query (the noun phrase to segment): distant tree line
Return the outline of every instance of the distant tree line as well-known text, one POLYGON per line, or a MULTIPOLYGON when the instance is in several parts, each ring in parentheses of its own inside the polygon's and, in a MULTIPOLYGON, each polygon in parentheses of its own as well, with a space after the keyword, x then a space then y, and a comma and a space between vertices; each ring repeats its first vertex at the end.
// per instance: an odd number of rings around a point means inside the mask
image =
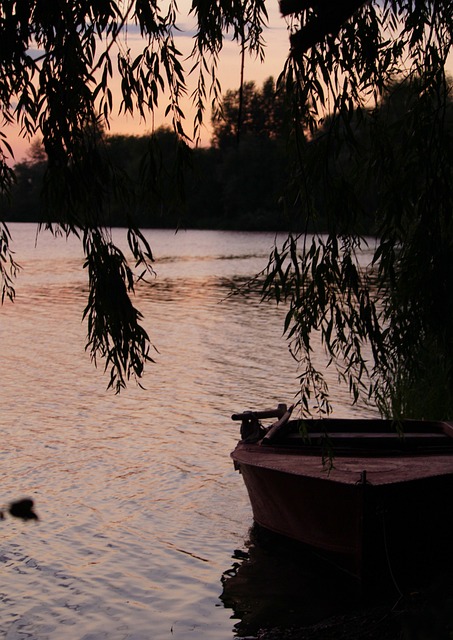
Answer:
MULTIPOLYGON (((188 228, 246 229, 288 229, 288 223, 283 216, 279 202, 289 171, 282 121, 283 110, 281 100, 276 98, 275 82, 270 77, 259 90, 252 81, 243 86, 241 126, 238 125, 239 91, 227 91, 222 104, 222 113, 213 117, 213 134, 211 147, 194 149, 184 164, 180 162, 181 147, 177 136, 171 129, 162 127, 152 134, 136 135, 110 135, 100 131, 102 151, 120 168, 117 184, 120 191, 122 180, 134 183, 135 203, 135 222, 139 227, 172 228, 179 225, 188 228), (175 177, 181 188, 175 190, 175 177)), ((36 221, 41 217, 40 197, 45 181, 47 158, 41 143, 35 142, 31 146, 27 159, 15 165, 16 178, 11 201, 2 203, 2 217, 8 221, 36 221)), ((126 224, 120 194, 105 193, 104 222, 117 227, 126 224)))
MULTIPOLYGON (((228 90, 223 97, 220 111, 212 116, 212 138, 210 147, 193 149, 184 163, 180 162, 181 147, 177 135, 168 128, 161 127, 154 133, 140 136, 99 133, 102 152, 119 166, 116 193, 101 194, 105 203, 102 224, 121 227, 127 224, 121 198, 121 184, 134 184, 134 223, 143 228, 176 228, 302 231, 311 230, 321 231, 335 223, 331 216, 341 221, 338 233, 355 231, 372 234, 379 232, 379 176, 363 172, 363 157, 372 153, 377 141, 388 146, 389 161, 406 161, 410 152, 410 121, 406 133, 401 126, 401 116, 418 97, 403 84, 392 89, 377 108, 353 113, 347 122, 333 125, 328 118, 316 134, 317 145, 308 134, 302 148, 297 148, 289 133, 289 119, 297 117, 282 90, 277 91, 273 78, 268 78, 259 89, 254 82, 246 82, 241 90, 228 90), (310 220, 301 219, 297 201, 298 183, 301 179, 309 183, 312 202, 310 220), (352 145, 346 131, 357 131, 352 145), (325 188, 326 171, 330 188, 325 188), (349 210, 355 212, 352 220, 348 215, 349 210)), ((46 181, 47 156, 40 142, 33 142, 26 160, 15 165, 16 180, 10 200, 1 202, 1 217, 7 221, 41 221, 40 197, 46 181)), ((451 99, 446 116, 453 133, 452 103, 451 99)), ((408 179, 416 181, 417 175, 409 175, 408 179)))

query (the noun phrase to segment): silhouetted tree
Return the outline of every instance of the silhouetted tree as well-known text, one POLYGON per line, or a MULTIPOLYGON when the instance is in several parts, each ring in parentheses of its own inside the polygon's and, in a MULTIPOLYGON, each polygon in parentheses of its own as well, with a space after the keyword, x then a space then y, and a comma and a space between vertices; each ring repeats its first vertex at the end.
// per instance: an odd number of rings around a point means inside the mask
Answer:
POLYGON ((249 134, 275 139, 283 138, 287 132, 288 106, 285 102, 284 92, 277 91, 273 77, 269 77, 263 84, 262 88, 258 89, 254 82, 245 82, 242 89, 228 90, 222 97, 219 109, 213 114, 212 121, 213 132, 212 137, 213 144, 219 148, 225 148, 239 142, 240 138, 249 134))
MULTIPOLYGON (((365 3, 352 0, 334 6, 324 0, 282 0, 282 13, 293 15, 289 24, 291 51, 277 83, 277 93, 289 101, 291 143, 295 153, 292 202, 309 229, 315 210, 303 154, 308 143, 323 144, 316 134, 328 115, 331 119, 330 136, 336 156, 355 143, 357 129, 349 125, 374 98, 378 102, 397 72, 406 83, 418 82, 420 98, 411 110, 410 161, 398 166, 385 139, 375 139, 375 164, 367 167, 378 176, 380 237, 371 270, 364 270, 357 254, 363 240, 348 229, 347 221, 356 217, 362 202, 350 197, 352 176, 346 175, 329 214, 327 235, 314 238, 289 236, 287 243, 272 255, 264 294, 289 301, 287 327, 295 356, 301 361, 301 398, 307 411, 314 393, 321 411, 329 408, 323 374, 313 365, 311 331, 319 330, 332 361, 336 362, 356 399, 364 389, 367 397, 381 399, 423 378, 431 390, 436 383, 426 372, 425 350, 445 356, 438 370, 450 391, 453 387, 453 365, 449 337, 450 306, 437 306, 442 327, 434 335, 431 316, 421 311, 451 289, 452 186, 451 145, 446 130, 446 108, 449 91, 446 74, 453 32, 451 0, 374 0, 365 3), (341 122, 348 136, 336 135, 341 122), (362 347, 368 342, 372 363, 362 347)), ((178 141, 177 160, 187 157, 187 139, 180 99, 186 92, 184 61, 174 42, 179 16, 176 4, 134 0, 128 3, 75 1, 7 1, 0 8, 0 110, 5 123, 18 123, 25 135, 41 135, 47 156, 42 214, 45 226, 80 236, 88 265, 89 291, 87 307, 88 345, 93 358, 104 357, 113 387, 119 391, 130 377, 139 378, 149 357, 150 341, 130 303, 135 281, 133 269, 103 227, 111 206, 110 193, 123 202, 127 212, 129 248, 139 271, 152 269, 152 251, 135 222, 136 201, 123 171, 105 155, 100 130, 107 129, 114 106, 111 82, 115 58, 121 82, 120 112, 144 116, 164 100, 178 141), (143 51, 133 59, 124 38, 130 22, 137 26, 143 37, 143 51), (123 303, 113 307, 108 292, 123 303)), ((196 108, 194 138, 200 133, 208 98, 218 107, 221 96, 217 65, 225 37, 233 37, 243 50, 264 58, 263 33, 267 17, 265 0, 204 2, 194 0, 191 7, 196 32, 189 67, 199 77, 193 96, 196 108)), ((14 297, 13 277, 17 266, 9 249, 9 229, 0 223, 0 273, 3 296, 14 297)), ((9 195, 14 180, 5 128, 0 137, 0 185, 3 198, 9 195)), ((340 188, 331 178, 329 163, 325 168, 325 190, 340 188)), ((391 404, 392 414, 398 414, 397 404, 391 404)))

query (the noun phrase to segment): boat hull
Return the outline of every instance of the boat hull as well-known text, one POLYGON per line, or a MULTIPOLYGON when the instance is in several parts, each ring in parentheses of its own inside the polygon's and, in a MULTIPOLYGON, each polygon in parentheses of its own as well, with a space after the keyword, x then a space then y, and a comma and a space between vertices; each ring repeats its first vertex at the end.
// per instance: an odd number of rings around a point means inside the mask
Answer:
POLYGON ((377 580, 380 574, 407 575, 410 568, 418 575, 425 575, 451 561, 451 541, 453 537, 453 509, 450 502, 453 490, 453 457, 450 453, 425 456, 420 453, 413 455, 362 455, 342 456, 334 460, 334 465, 330 472, 323 466, 321 457, 308 454, 302 449, 239 442, 232 455, 235 465, 242 475, 249 496, 255 522, 269 530, 296 540, 332 558, 364 583, 377 580))

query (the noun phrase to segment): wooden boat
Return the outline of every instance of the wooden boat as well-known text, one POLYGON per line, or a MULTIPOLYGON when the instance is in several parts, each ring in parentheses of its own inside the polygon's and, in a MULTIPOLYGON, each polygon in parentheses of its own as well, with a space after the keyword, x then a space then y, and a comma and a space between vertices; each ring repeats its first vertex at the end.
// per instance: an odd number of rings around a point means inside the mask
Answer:
POLYGON ((241 473, 249 495, 255 522, 265 528, 298 541, 327 555, 365 583, 373 581, 385 571, 390 575, 406 575, 411 568, 424 575, 436 567, 444 567, 453 555, 453 422, 408 421, 396 422, 377 419, 336 419, 290 420, 291 410, 280 404, 276 410, 235 414, 231 418, 241 421, 241 439, 231 454, 236 468, 241 473), (277 422, 268 428, 263 427, 261 420, 277 416, 277 422))

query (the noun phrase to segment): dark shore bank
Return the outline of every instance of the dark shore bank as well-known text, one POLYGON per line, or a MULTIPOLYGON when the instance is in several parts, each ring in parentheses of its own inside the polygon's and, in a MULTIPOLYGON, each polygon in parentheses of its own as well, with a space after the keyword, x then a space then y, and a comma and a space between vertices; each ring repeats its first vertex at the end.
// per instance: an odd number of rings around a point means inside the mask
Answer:
POLYGON ((437 594, 432 601, 433 594, 424 593, 418 594, 411 594, 393 605, 372 607, 342 616, 334 616, 316 624, 305 627, 287 629, 277 628, 265 630, 259 630, 254 637, 258 640, 442 640, 451 640, 453 636, 453 595, 451 589, 449 594, 445 593, 437 594))
POLYGON ((449 569, 434 577, 419 579, 418 573, 407 568, 407 575, 393 576, 396 581, 377 587, 373 594, 364 595, 355 580, 298 546, 282 538, 264 535, 262 530, 252 528, 247 552, 238 551, 232 568, 224 574, 222 599, 225 606, 233 609, 237 638, 251 640, 453 640, 453 571, 449 569))

